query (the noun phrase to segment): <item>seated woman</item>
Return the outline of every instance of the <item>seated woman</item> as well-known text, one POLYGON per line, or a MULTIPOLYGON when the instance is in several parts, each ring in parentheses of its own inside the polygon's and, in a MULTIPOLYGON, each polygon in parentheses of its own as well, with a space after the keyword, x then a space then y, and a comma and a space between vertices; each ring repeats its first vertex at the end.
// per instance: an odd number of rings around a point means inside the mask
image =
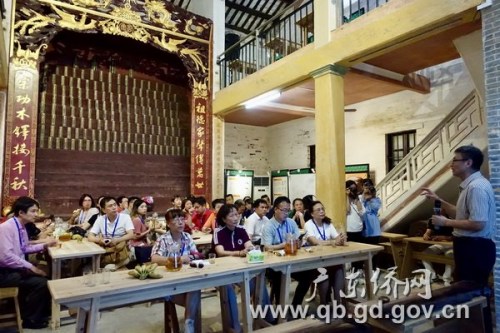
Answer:
MULTIPOLYGON (((239 225, 239 215, 235 206, 231 204, 224 204, 219 210, 217 214, 217 223, 220 227, 214 231, 214 241, 215 251, 218 257, 231 256, 242 257, 246 257, 247 252, 254 248, 252 243, 245 229, 239 225)), ((231 325, 231 329, 238 333, 242 331, 239 321, 236 295, 232 285, 228 285, 220 288, 226 288, 229 306, 229 312, 231 325)), ((269 304, 269 298, 267 294, 267 290, 264 289, 263 304, 269 304)), ((255 286, 255 279, 252 279, 250 286, 252 294, 255 286)), ((268 311, 267 321, 271 322, 273 319, 268 311)))
POLYGON ((94 200, 90 194, 83 193, 79 200, 79 204, 80 208, 75 210, 72 215, 68 221, 70 225, 76 225, 80 226, 83 230, 88 230, 91 226, 89 223, 90 218, 95 215, 99 213, 99 209, 96 206, 94 200))
POLYGON ((129 261, 129 254, 127 242, 134 238, 134 227, 129 215, 118 213, 116 200, 111 197, 104 197, 100 203, 105 214, 98 217, 91 229, 88 236, 89 241, 96 243, 105 249, 106 253, 101 256, 101 265, 114 264, 116 268, 126 265, 129 261))
POLYGON ((305 213, 303 200, 301 198, 297 198, 295 199, 294 199, 292 204, 293 208, 288 217, 292 219, 296 222, 299 229, 303 229, 305 224, 304 216, 304 212, 305 213))
POLYGON ((91 216, 88 221, 88 224, 89 225, 85 224, 81 227, 86 230, 90 229, 94 224, 97 219, 105 214, 102 208, 101 207, 101 202, 104 198, 104 196, 99 196, 96 201, 96 208, 98 209, 97 213, 91 216))
MULTIPOLYGON (((181 246, 180 252, 183 263, 188 263, 194 259, 199 259, 201 256, 197 249, 193 240, 189 234, 183 231, 185 226, 186 216, 182 210, 176 209, 172 209, 166 212, 165 217, 169 230, 156 241, 152 251, 151 261, 160 265, 165 266, 167 262, 168 247, 175 242, 181 246)), ((201 291, 195 291, 172 296, 173 301, 178 304, 185 306, 185 328, 184 332, 189 333, 194 333, 196 315, 201 305, 201 291)))
POLYGON ((185 230, 183 231, 190 233, 191 235, 193 227, 192 220, 191 218, 194 211, 192 199, 189 197, 182 200, 181 209, 185 212, 186 216, 185 230))
MULTIPOLYGON (((323 244, 330 245, 333 239, 334 245, 344 245, 346 238, 343 233, 338 233, 328 217, 326 217, 323 204, 319 201, 313 201, 311 204, 311 211, 312 219, 311 219, 305 223, 305 238, 310 245, 321 245, 323 244)), ((344 285, 344 270, 343 265, 334 265, 326 268, 328 277, 328 279, 318 284, 321 304, 327 304, 330 302, 331 290, 333 288, 335 301, 336 299, 339 304, 341 302, 340 293, 344 285)))
POLYGON ((147 236, 150 230, 146 224, 145 221, 147 210, 147 204, 141 199, 135 200, 131 209, 130 214, 134 228, 134 233, 135 235, 133 239, 129 241, 129 245, 135 256, 139 264, 149 261, 148 257, 149 258, 151 254, 151 246, 147 246, 149 245, 147 236))

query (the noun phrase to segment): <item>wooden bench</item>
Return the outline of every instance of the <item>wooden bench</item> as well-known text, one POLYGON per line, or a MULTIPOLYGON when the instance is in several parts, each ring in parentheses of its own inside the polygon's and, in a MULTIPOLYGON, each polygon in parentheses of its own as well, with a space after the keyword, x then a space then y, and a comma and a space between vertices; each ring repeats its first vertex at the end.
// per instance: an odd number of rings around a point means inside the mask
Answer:
POLYGON ((14 312, 12 313, 0 314, 0 328, 3 327, 17 326, 18 331, 21 333, 23 332, 22 326, 22 322, 19 305, 18 298, 19 289, 16 287, 5 287, 0 289, 0 301, 9 299, 13 299, 14 303, 14 312), (9 321, 3 321, 7 319, 9 321))

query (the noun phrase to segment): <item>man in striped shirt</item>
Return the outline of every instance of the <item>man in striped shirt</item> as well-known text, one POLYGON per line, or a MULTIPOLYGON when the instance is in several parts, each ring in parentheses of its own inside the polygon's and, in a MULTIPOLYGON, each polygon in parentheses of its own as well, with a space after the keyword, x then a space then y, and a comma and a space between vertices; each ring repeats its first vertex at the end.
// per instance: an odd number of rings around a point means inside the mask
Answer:
POLYGON ((457 281, 463 280, 474 281, 483 286, 487 285, 488 279, 494 264, 496 255, 495 244, 493 240, 495 228, 495 204, 492 186, 482 175, 479 171, 484 158, 482 152, 474 146, 462 146, 455 150, 455 155, 451 162, 452 174, 462 180, 459 187, 460 193, 456 206, 444 201, 428 188, 424 188, 422 194, 435 200, 441 200, 443 209, 451 218, 440 215, 432 215, 432 223, 436 226, 453 227, 453 246, 457 281))

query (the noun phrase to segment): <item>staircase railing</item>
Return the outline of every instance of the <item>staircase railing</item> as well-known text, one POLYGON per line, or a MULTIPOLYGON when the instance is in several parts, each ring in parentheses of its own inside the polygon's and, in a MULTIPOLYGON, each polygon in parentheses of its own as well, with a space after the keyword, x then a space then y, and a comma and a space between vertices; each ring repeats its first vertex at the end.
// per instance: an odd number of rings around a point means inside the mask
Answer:
POLYGON ((471 144, 467 140, 474 131, 485 123, 480 102, 479 96, 474 92, 469 95, 448 115, 406 156, 386 176, 377 186, 378 193, 382 201, 380 215, 382 220, 392 213, 401 208, 401 204, 417 191, 438 172, 449 164, 457 147, 463 144, 471 144))

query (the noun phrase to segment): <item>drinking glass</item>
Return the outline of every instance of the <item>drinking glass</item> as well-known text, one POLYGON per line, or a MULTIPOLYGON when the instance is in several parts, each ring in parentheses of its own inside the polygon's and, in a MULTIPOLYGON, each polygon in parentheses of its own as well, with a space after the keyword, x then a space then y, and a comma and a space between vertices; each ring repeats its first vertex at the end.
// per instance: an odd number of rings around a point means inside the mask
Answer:
POLYGON ((83 279, 84 285, 88 286, 90 287, 95 286, 95 274, 91 271, 85 271, 83 274, 83 279))
POLYGON ((216 254, 214 253, 209 253, 209 262, 211 265, 215 264, 216 254))
POLYGON ((107 284, 110 283, 110 275, 111 273, 109 269, 105 268, 102 271, 102 276, 101 281, 103 284, 107 284))

